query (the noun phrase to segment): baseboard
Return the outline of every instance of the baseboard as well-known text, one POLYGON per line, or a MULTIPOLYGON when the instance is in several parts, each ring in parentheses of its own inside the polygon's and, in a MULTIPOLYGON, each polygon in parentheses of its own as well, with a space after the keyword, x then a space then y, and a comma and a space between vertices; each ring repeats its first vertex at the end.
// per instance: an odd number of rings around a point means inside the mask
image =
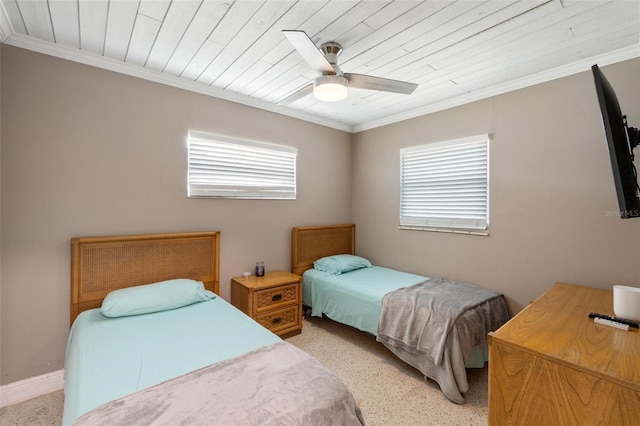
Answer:
POLYGON ((27 400, 62 389, 64 386, 64 369, 34 377, 0 386, 0 408, 27 400))

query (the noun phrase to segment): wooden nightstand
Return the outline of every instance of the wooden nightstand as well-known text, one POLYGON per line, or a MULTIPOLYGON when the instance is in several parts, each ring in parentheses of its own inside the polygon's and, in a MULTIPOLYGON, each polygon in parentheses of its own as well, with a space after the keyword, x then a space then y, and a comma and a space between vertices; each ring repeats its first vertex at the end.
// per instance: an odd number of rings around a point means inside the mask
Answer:
POLYGON ((301 277, 285 271, 268 272, 262 277, 250 276, 246 278, 242 277, 236 277, 231 280, 231 303, 269 330, 283 338, 287 338, 300 333, 302 328, 301 277))

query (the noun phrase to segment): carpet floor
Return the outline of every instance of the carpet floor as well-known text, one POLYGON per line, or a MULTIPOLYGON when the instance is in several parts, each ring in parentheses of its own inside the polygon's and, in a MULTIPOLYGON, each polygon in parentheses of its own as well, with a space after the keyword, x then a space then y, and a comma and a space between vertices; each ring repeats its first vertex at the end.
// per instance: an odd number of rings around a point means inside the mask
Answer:
MULTIPOLYGON (((287 340, 317 358, 343 381, 351 391, 362 410, 367 424, 371 426, 452 425, 487 425, 487 367, 480 369, 467 369, 470 390, 464 395, 468 404, 460 405, 451 402, 444 397, 436 383, 430 380, 425 381, 421 373, 398 359, 383 346, 375 341, 375 337, 324 318, 306 318, 302 333, 287 340)), ((0 426, 32 426, 59 425, 62 417, 63 391, 58 391, 0 409, 0 426)))

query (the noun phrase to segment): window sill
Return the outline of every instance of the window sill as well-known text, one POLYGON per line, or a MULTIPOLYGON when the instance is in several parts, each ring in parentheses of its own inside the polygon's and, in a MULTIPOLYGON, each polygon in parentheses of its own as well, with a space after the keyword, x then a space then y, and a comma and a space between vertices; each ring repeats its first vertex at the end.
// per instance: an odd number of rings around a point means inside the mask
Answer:
POLYGON ((458 234, 472 235, 483 236, 489 236, 489 230, 469 230, 459 229, 437 228, 422 227, 408 226, 399 226, 399 230, 403 230, 424 231, 445 233, 458 234))

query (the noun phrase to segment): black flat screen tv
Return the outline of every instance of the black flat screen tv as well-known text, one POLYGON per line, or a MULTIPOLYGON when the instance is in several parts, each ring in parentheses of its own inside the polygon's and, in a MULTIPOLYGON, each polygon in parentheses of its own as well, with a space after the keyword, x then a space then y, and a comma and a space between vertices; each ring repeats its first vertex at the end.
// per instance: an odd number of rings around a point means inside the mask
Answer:
POLYGON ((627 117, 623 115, 615 92, 597 65, 593 65, 592 70, 605 133, 618 201, 620 211, 615 215, 625 219, 629 218, 640 217, 640 189, 637 178, 637 173, 634 163, 633 149, 637 146, 640 139, 640 130, 627 126, 627 117))

